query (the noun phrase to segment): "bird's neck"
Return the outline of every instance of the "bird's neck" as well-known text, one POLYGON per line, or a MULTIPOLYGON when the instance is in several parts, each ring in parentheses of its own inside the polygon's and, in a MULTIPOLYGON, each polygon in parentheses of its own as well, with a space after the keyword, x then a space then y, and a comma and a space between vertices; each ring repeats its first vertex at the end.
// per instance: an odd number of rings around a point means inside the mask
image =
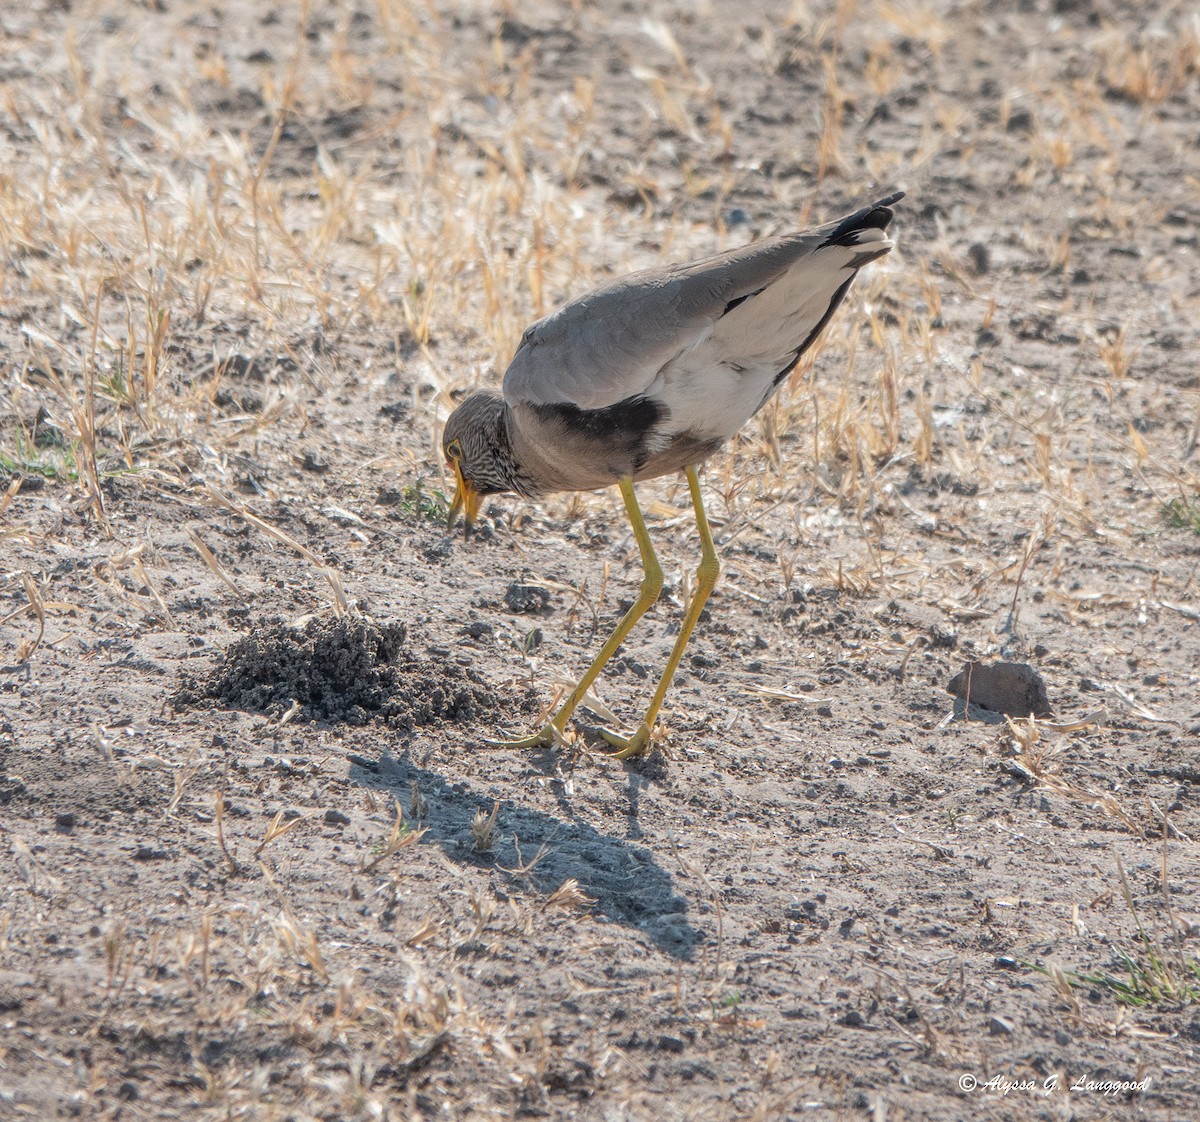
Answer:
POLYGON ((554 490, 539 481, 558 479, 560 472, 560 467, 540 452, 535 441, 529 439, 520 426, 516 412, 506 405, 501 419, 500 440, 511 476, 512 490, 527 498, 537 499, 554 490))

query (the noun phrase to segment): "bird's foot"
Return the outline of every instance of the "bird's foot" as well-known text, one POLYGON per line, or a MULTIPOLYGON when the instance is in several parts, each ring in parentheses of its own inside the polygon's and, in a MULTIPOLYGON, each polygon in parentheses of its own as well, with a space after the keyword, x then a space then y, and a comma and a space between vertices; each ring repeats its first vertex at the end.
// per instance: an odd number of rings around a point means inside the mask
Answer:
POLYGON ((538 731, 526 737, 516 738, 485 739, 484 743, 490 747, 496 747, 519 750, 547 747, 565 743, 565 739, 562 731, 553 721, 549 721, 538 731))
POLYGON ((647 752, 652 742, 652 731, 644 721, 633 734, 627 737, 605 728, 596 728, 596 733, 617 751, 610 754, 613 759, 624 760, 643 755, 647 752))

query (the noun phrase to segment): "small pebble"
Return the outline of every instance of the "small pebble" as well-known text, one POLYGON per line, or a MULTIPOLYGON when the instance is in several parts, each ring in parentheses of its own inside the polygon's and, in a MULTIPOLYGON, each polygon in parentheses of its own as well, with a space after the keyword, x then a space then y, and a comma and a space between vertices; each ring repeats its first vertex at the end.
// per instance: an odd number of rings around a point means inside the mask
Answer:
POLYGON ((515 614, 526 614, 543 612, 549 608, 551 599, 551 591, 541 586, 514 582, 509 585, 504 594, 504 602, 509 611, 515 614))
POLYGON ((978 276, 988 273, 990 266, 990 254, 987 245, 981 242, 975 242, 970 245, 967 251, 973 273, 978 276))

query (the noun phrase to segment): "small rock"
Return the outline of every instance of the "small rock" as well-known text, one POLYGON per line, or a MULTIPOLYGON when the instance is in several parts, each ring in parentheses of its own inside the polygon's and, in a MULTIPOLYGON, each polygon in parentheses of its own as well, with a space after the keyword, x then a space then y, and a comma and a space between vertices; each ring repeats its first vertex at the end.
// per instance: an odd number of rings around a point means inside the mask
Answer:
POLYGON ((1028 134, 1034 131, 1035 125, 1033 114, 1025 109, 1018 109, 1010 112, 1006 127, 1006 132, 1028 134))
MULTIPOLYGON (((448 536, 444 536, 422 547, 422 556, 427 562, 436 563, 447 560, 453 554, 453 540, 448 536)), ((483 525, 482 523, 476 523, 476 529, 483 525)))
POLYGON ((55 821, 55 830, 62 833, 69 833, 75 829, 77 819, 73 812, 64 812, 57 815, 55 821))
POLYGON ((305 452, 303 458, 301 467, 305 470, 316 473, 323 473, 329 470, 329 464, 320 457, 320 454, 310 450, 305 452))
POLYGON ((1046 717, 1051 715, 1045 681, 1031 665, 1018 663, 1000 662, 988 665, 972 662, 950 680, 947 691, 964 702, 989 710, 1019 717, 1029 716, 1046 717))
POLYGON ((348 825, 351 820, 349 816, 339 810, 332 808, 328 808, 324 815, 324 822, 329 825, 341 826, 348 825))
POLYGON ((1014 1027, 1012 1023, 1006 1019, 998 1016, 992 1016, 988 1022, 988 1030, 991 1035, 1011 1035, 1014 1031, 1014 1027))
POLYGON ((550 591, 542 586, 514 582, 509 585, 504 594, 504 601, 509 611, 515 614, 527 614, 544 612, 549 608, 551 597, 550 591))
POLYGON ((968 248, 967 252, 972 271, 976 276, 981 276, 989 271, 990 265, 990 253, 987 245, 981 242, 974 242, 968 248))

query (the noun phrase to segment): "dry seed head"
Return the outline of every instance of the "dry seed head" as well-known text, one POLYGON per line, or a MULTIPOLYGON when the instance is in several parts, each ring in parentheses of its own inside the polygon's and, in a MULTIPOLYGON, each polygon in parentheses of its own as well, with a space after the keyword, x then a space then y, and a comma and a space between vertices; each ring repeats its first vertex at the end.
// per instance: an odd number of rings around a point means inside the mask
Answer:
POLYGON ((568 911, 576 911, 585 909, 594 905, 595 901, 584 892, 575 878, 569 878, 557 889, 546 898, 543 905, 544 909, 562 909, 568 911))
POLYGON ((1135 355, 1127 346, 1127 328, 1123 323, 1110 338, 1100 337, 1098 344, 1098 349, 1101 360, 1112 376, 1119 380, 1127 378, 1135 355))
POLYGON ((421 791, 418 781, 414 779, 411 788, 410 805, 409 812, 414 821, 419 822, 427 818, 429 813, 429 805, 428 801, 421 791))
POLYGON ((499 804, 497 799, 489 813, 481 809, 476 812, 469 829, 473 847, 477 852, 485 853, 490 851, 495 841, 494 827, 498 813, 499 804))

